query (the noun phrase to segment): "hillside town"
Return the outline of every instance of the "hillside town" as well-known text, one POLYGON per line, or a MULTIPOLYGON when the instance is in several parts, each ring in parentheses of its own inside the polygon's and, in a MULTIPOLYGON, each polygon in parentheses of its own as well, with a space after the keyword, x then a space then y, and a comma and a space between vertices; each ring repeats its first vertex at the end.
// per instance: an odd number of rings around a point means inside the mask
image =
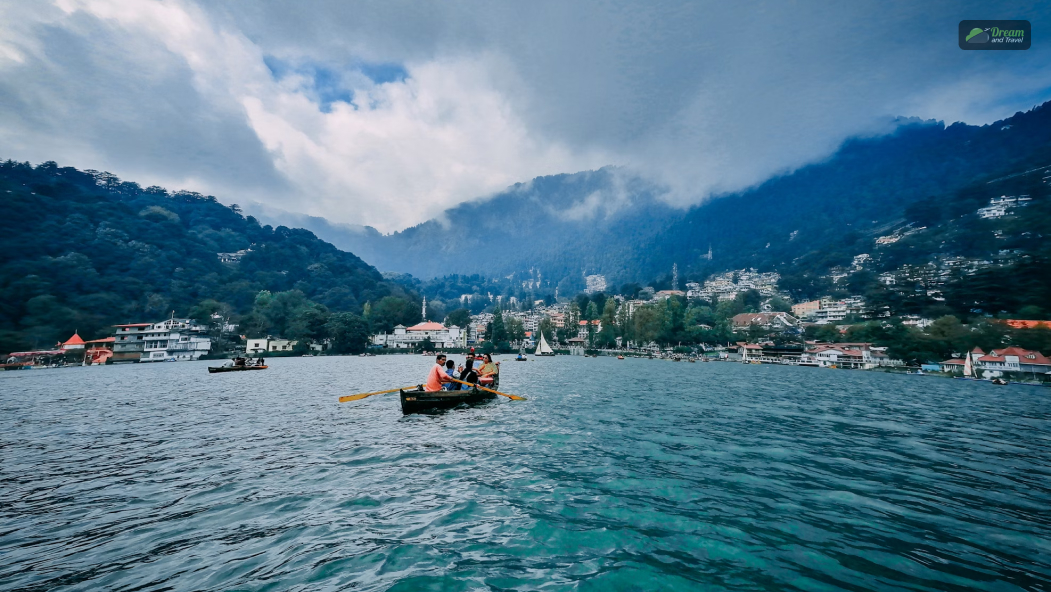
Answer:
MULTIPOLYGON (((829 297, 792 303, 789 295, 778 287, 779 273, 740 269, 711 275, 703 282, 687 282, 684 289, 657 290, 644 286, 632 297, 602 294, 608 283, 603 275, 587 275, 587 290, 575 299, 536 300, 531 303, 490 295, 482 296, 492 303, 485 311, 464 317, 462 325, 431 320, 425 298, 419 314, 423 321, 369 334, 365 348, 374 353, 404 353, 424 351, 462 351, 474 348, 527 353, 537 348, 542 335, 556 352, 571 355, 624 355, 660 358, 859 369, 901 369, 916 363, 921 371, 992 378, 1008 373, 1027 374, 1040 381, 1051 375, 1051 361, 1040 352, 1009 344, 987 352, 978 346, 945 360, 904 360, 891 356, 888 346, 871 341, 849 341, 849 337, 858 325, 877 323, 888 328, 894 324, 924 331, 937 320, 910 314, 892 318, 882 311, 870 309, 862 296, 829 297), (674 345, 657 336, 661 317, 694 315, 691 329, 698 338, 692 343, 674 345), (737 312, 745 301, 753 301, 749 311, 737 312)), ((254 338, 238 333, 238 326, 217 314, 203 322, 171 315, 162 321, 114 325, 112 336, 86 341, 77 333, 50 349, 8 353, 6 368, 192 361, 210 357, 233 355, 253 356, 320 355, 330 353, 331 339, 304 340, 268 335, 254 338)), ((974 262, 947 259, 944 265, 881 276, 879 281, 893 285, 907 273, 931 283, 933 295, 945 269, 970 269, 974 262)), ((1051 329, 1051 322, 1008 319, 1002 322, 1012 329, 1051 329)), ((867 255, 855 257, 855 272, 870 259, 867 255)), ((460 302, 470 303, 477 294, 464 294, 460 302)))

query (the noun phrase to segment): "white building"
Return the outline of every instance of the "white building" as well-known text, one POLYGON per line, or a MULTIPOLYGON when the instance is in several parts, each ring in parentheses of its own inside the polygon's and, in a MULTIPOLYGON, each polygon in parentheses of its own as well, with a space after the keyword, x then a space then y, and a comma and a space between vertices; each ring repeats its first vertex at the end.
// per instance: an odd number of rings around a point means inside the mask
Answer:
POLYGON ((198 324, 194 319, 177 319, 173 318, 151 325, 141 332, 144 345, 140 358, 140 362, 155 362, 171 360, 180 361, 191 361, 196 360, 209 351, 211 346, 211 341, 207 333, 207 327, 198 324))
POLYGON ((821 299, 820 308, 816 310, 812 310, 808 312, 808 319, 817 324, 833 324, 844 320, 850 315, 865 315, 867 311, 863 298, 854 296, 840 301, 833 301, 826 299, 821 299))
POLYGON ((586 285, 585 293, 590 294, 606 291, 607 285, 605 276, 596 274, 597 275, 590 275, 585 277, 586 285))
POLYGON ((407 328, 402 325, 395 326, 393 334, 382 334, 374 335, 371 344, 387 348, 412 349, 427 339, 437 348, 462 348, 467 347, 467 332, 455 326, 448 327, 436 322, 424 322, 407 328))
POLYGON ((299 341, 268 337, 264 339, 248 339, 246 347, 246 354, 257 354, 271 352, 288 352, 293 350, 299 341))

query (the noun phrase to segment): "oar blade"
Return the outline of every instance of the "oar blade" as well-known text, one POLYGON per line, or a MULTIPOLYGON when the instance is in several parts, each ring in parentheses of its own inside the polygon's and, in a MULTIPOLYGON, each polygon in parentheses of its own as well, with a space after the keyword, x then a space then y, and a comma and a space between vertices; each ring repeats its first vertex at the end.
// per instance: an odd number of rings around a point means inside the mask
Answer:
POLYGON ((409 386, 405 387, 401 387, 382 391, 344 396, 339 397, 339 401, 340 403, 360 400, 371 396, 390 393, 413 388, 415 386, 409 386))
POLYGON ((373 393, 365 393, 363 394, 353 395, 347 396, 343 396, 339 397, 339 402, 341 403, 359 400, 366 398, 373 395, 373 393))

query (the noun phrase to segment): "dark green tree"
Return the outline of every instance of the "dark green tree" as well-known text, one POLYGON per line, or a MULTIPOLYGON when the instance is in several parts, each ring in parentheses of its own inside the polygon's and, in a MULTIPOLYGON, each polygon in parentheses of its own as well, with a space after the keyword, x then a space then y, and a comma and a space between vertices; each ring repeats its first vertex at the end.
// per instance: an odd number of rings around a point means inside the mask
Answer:
POLYGON ((470 310, 463 308, 459 308, 449 313, 445 320, 446 326, 455 326, 461 328, 465 328, 469 326, 470 322, 470 310))
POLYGON ((498 344, 508 341, 508 334, 504 324, 502 313, 498 308, 495 312, 492 320, 488 329, 488 341, 498 344))
POLYGON ((326 333, 331 337, 331 352, 338 354, 355 354, 363 352, 368 344, 369 334, 367 325, 362 317, 348 312, 332 314, 326 324, 326 333))

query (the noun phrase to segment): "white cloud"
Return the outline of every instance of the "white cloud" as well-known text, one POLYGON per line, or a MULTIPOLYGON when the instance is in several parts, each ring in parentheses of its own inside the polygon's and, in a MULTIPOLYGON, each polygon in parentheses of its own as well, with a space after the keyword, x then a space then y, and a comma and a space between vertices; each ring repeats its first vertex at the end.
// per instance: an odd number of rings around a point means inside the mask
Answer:
MULTIPOLYGON (((1051 81, 1051 61, 1039 43, 1027 52, 963 52, 956 47, 953 17, 985 6, 977 2, 934 2, 921 4, 725 3, 644 4, 618 3, 358 3, 332 2, 264 3, 127 0, 58 0, 54 3, 0 4, 0 147, 3 156, 110 170, 127 179, 213 193, 226 202, 260 202, 278 208, 392 231, 439 215, 444 209, 537 176, 617 164, 667 189, 666 200, 682 206, 747 186, 829 155, 847 136, 885 131, 890 118, 900 115, 984 123, 1043 100, 1051 81), (376 84, 354 66, 362 61, 401 65, 408 76, 376 84), (314 77, 321 68, 332 72, 341 93, 323 100, 314 77), (294 66, 277 76, 267 66, 267 55, 294 66)), ((585 217, 617 209, 614 193, 585 197, 569 215, 585 217)), ((1024 12, 1039 27, 1049 10, 999 5, 999 12, 1024 12)))
POLYGON ((465 200, 499 190, 523 178, 604 165, 608 160, 591 150, 589 156, 536 136, 519 120, 507 100, 489 84, 488 72, 504 67, 496 57, 483 55, 406 64, 407 79, 375 85, 359 75, 352 102, 335 102, 326 113, 305 89, 310 84, 295 75, 276 81, 264 62, 264 52, 239 32, 216 28, 196 6, 181 2, 126 2, 114 0, 60 0, 57 5, 71 17, 80 11, 120 26, 120 36, 151 38, 182 59, 192 74, 193 87, 209 106, 232 116, 237 104, 243 118, 271 155, 274 167, 288 180, 287 191, 240 194, 236 187, 211 185, 208 180, 187 175, 174 179, 199 190, 220 192, 225 201, 256 199, 274 206, 343 222, 372 225, 383 230, 395 230, 428 219, 465 200))

